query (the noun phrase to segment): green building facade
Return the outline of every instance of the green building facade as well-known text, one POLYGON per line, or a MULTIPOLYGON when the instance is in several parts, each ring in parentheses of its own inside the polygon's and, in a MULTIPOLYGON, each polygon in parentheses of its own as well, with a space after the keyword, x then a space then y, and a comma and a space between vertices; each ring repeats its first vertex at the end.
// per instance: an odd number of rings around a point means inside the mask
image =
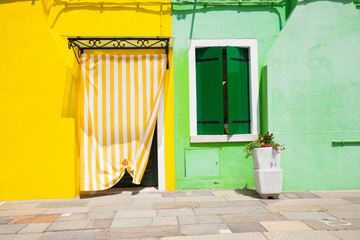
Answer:
POLYGON ((282 152, 283 184, 283 191, 334 189, 360 189, 360 113, 357 109, 360 104, 360 13, 356 3, 350 0, 334 1, 289 1, 221 1, 191 2, 173 1, 172 10, 172 29, 175 40, 173 48, 174 83, 175 179, 176 189, 231 188, 255 188, 252 172, 253 164, 251 159, 246 159, 243 150, 245 145, 259 133, 273 132, 276 141, 286 145, 286 150, 282 152), (246 64, 243 68, 248 69, 248 73, 237 73, 248 80, 249 86, 232 86, 231 64, 246 64), (213 83, 213 79, 223 76, 222 83, 213 83), (248 99, 249 105, 240 106, 244 99, 248 99), (233 115, 233 111, 243 113, 245 108, 246 113, 233 115), (239 90, 245 88, 248 96, 239 90), (236 53, 230 52, 231 47, 236 53))

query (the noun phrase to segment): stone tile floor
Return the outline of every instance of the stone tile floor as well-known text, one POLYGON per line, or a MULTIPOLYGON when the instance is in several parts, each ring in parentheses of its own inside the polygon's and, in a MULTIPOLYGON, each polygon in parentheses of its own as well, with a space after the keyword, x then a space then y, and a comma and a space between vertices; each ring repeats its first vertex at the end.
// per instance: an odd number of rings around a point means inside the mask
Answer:
POLYGON ((184 240, 240 239, 248 240, 360 240, 360 190, 296 192, 285 192, 280 195, 280 200, 261 199, 254 189, 201 190, 192 190, 168 192, 160 192, 154 188, 123 188, 121 189, 111 189, 98 193, 83 195, 76 199, 54 200, 35 200, 0 202, 0 240, 7 240, 84 239, 141 239, 184 240))

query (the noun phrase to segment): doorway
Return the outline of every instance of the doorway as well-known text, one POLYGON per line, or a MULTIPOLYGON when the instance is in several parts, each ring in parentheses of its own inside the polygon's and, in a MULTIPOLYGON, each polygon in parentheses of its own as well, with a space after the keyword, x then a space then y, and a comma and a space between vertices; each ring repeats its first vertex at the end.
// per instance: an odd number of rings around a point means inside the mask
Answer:
POLYGON ((157 151, 158 153, 157 134, 157 126, 155 126, 154 134, 150 151, 150 153, 147 165, 141 182, 139 185, 131 183, 133 179, 127 171, 126 170, 124 175, 118 183, 113 186, 113 188, 134 187, 151 187, 158 186, 158 156, 157 151))

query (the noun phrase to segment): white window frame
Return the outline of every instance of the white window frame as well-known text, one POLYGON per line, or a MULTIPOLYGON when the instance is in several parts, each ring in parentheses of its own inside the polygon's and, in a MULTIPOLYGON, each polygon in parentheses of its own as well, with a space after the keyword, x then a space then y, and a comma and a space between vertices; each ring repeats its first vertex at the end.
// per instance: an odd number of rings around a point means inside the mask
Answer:
POLYGON ((190 100, 189 98, 190 112, 190 143, 203 142, 237 142, 252 141, 257 139, 259 134, 259 100, 258 53, 257 39, 191 39, 189 42, 189 91, 190 100), (197 135, 197 113, 196 90, 196 65, 195 54, 197 48, 214 47, 225 47, 227 46, 247 48, 249 49, 249 67, 250 69, 249 74, 250 82, 249 86, 250 102, 250 114, 251 118, 250 129, 250 134, 218 135, 197 135))

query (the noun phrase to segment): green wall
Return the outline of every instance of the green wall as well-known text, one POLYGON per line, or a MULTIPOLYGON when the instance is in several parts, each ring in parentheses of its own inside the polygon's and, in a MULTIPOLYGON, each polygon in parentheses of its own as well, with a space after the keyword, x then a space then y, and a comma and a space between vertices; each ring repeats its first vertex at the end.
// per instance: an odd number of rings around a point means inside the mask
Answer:
POLYGON ((283 190, 355 189, 360 189, 360 144, 345 144, 344 146, 332 144, 332 140, 360 140, 360 37, 360 13, 356 8, 352 0, 324 1, 300 1, 277 39, 271 51, 263 73, 264 88, 261 92, 267 92, 263 100, 268 103, 266 125, 277 136, 277 140, 286 144, 286 150, 282 154, 282 167, 284 171, 283 190))
MULTIPOLYGON (((253 188, 254 184, 252 170, 253 164, 251 159, 245 159, 245 154, 242 149, 246 143, 214 143, 190 144, 189 113, 189 83, 188 60, 188 39, 213 38, 258 38, 259 64, 259 72, 263 66, 271 48, 284 24, 286 17, 289 13, 289 7, 251 6, 226 6, 208 7, 189 5, 173 5, 172 14, 172 18, 173 36, 175 39, 173 50, 174 56, 174 105, 175 121, 174 125, 175 133, 175 157, 176 189, 232 188, 253 188), (215 177, 200 177, 186 178, 185 153, 189 149, 219 149, 219 176, 215 177)), ((201 168, 201 164, 196 165, 201 168)))

